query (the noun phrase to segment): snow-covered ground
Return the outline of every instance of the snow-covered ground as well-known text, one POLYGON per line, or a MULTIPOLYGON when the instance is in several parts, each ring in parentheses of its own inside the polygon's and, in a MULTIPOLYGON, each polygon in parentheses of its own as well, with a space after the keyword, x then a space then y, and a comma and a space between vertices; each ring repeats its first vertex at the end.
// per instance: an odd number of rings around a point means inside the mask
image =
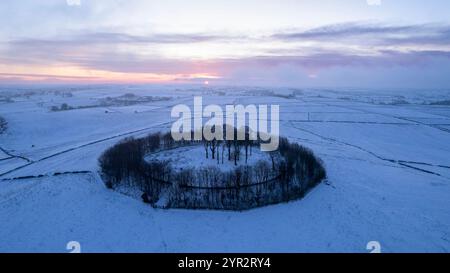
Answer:
POLYGON ((222 153, 222 148, 219 149, 219 162, 216 155, 214 160, 212 158, 210 149, 208 146, 208 159, 206 159, 206 155, 205 148, 202 144, 198 144, 179 148, 161 151, 147 155, 145 158, 148 161, 164 161, 171 165, 174 170, 177 171, 196 168, 198 169, 212 167, 216 167, 225 172, 233 170, 237 167, 246 165, 253 166, 259 161, 272 162, 269 154, 261 151, 258 147, 249 148, 248 152, 247 163, 245 160, 245 149, 242 147, 240 158, 235 165, 233 160, 228 162, 228 153, 226 148, 222 153), (223 164, 222 161, 222 154, 223 156, 223 164))
POLYGON ((52 87, 33 88, 0 87, 0 115, 8 121, 8 129, 0 137, 0 252, 66 252, 67 241, 80 241, 83 252, 249 252, 367 252, 366 246, 369 241, 379 241, 384 252, 450 252, 450 107, 433 103, 450 99, 450 92, 445 90, 309 90, 180 86, 120 86, 52 87), (97 159, 104 150, 124 138, 168 129, 173 121, 170 117, 171 106, 181 103, 192 105, 194 95, 203 95, 203 104, 280 104, 280 134, 310 148, 324 161, 329 177, 327 182, 318 186, 302 200, 243 212, 168 210, 154 209, 131 197, 106 189, 97 175, 97 159), (97 101, 110 97, 118 97, 130 93, 140 96, 162 96, 172 98, 166 101, 150 101, 130 106, 97 106, 97 101), (63 103, 73 106, 96 105, 96 107, 54 112, 49 107, 63 103), (52 174, 87 170, 84 174, 69 173, 55 176, 52 174), (44 177, 7 180, 31 175, 44 177))

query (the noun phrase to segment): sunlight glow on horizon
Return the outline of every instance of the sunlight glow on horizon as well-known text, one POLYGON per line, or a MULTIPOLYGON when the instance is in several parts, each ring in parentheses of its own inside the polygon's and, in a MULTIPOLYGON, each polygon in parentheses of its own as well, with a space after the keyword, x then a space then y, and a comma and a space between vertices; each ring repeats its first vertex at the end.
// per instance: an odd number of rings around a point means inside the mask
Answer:
POLYGON ((81 82, 101 83, 153 83, 176 82, 190 82, 194 80, 215 79, 220 79, 218 75, 210 74, 197 73, 189 74, 168 74, 146 73, 125 73, 96 70, 87 70, 76 67, 35 67, 32 71, 39 71, 39 73, 28 74, 28 67, 14 67, 14 69, 8 71, 4 65, 0 65, 0 82, 3 80, 20 80, 26 82, 45 82, 49 83, 66 81, 64 82, 83 83, 81 82))

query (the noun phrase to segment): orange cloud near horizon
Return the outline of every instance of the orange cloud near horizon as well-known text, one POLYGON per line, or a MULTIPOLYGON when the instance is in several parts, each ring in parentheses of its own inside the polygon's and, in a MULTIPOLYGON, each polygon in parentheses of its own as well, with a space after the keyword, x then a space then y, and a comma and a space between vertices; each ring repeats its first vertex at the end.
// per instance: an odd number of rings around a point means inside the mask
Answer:
POLYGON ((89 69, 85 69, 80 67, 68 66, 51 66, 47 67, 41 66, 12 66, 0 65, 0 82, 16 81, 27 82, 38 82, 51 83, 56 82, 79 83, 152 83, 185 82, 193 81, 197 79, 202 81, 206 79, 212 80, 222 78, 214 73, 178 73, 174 74, 158 73, 117 72, 89 69), (39 71, 39 73, 35 73, 32 71, 39 71))

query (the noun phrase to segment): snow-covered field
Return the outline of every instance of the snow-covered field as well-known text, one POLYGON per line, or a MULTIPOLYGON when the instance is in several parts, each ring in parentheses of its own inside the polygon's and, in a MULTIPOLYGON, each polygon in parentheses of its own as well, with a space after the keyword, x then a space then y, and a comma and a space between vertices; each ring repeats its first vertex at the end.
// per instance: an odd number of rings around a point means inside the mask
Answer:
POLYGON ((234 170, 237 166, 254 166, 259 161, 272 162, 269 154, 261 151, 259 148, 251 147, 251 153, 249 147, 247 162, 245 162, 245 150, 241 151, 240 161, 237 161, 235 167, 234 160, 228 161, 227 149, 222 152, 222 148, 219 149, 219 157, 217 162, 217 156, 212 160, 210 148, 208 148, 208 160, 206 157, 205 147, 201 144, 197 145, 189 146, 169 150, 165 150, 150 154, 144 158, 148 161, 164 161, 171 165, 174 170, 177 171, 195 168, 199 169, 212 167, 216 167, 225 172, 234 170), (222 155, 224 159, 222 164, 222 155))
POLYGON ((0 252, 65 252, 68 241, 79 241, 83 252, 367 252, 366 246, 369 241, 379 241, 383 252, 450 252, 450 107, 437 103, 450 99, 450 92, 444 90, 311 90, 183 86, 170 86, 0 87, 0 115, 8 121, 8 130, 0 135, 0 252), (192 105, 194 95, 203 95, 203 104, 280 104, 280 134, 310 148, 324 161, 328 174, 328 181, 318 186, 302 200, 243 212, 157 210, 133 198, 106 189, 99 178, 97 160, 103 151, 124 137, 140 136, 170 128, 173 121, 170 117, 171 107, 180 103, 192 105), (170 97, 170 100, 147 101, 133 105, 98 106, 107 97, 115 98, 131 92, 137 96, 170 97), (66 111, 50 111, 51 107, 64 104, 79 108, 66 111), (41 177, 9 180, 13 178, 41 175, 41 177))

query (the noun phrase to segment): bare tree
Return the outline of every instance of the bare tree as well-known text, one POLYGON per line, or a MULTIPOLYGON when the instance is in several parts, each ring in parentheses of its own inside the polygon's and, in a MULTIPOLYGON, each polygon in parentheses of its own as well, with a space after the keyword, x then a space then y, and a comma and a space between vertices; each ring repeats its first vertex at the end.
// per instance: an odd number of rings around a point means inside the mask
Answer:
POLYGON ((233 141, 229 140, 226 140, 226 144, 228 151, 228 161, 231 161, 231 148, 233 144, 233 141))
POLYGON ((224 143, 222 143, 221 147, 222 145, 222 164, 224 164, 224 153, 226 144, 224 143))
MULTIPOLYGON (((210 149, 219 163, 221 155, 223 164, 228 142, 214 141, 215 149, 211 150, 212 143, 204 139, 202 143, 195 141, 173 142, 165 135, 157 133, 141 139, 128 138, 104 152, 100 158, 99 162, 102 172, 101 174, 106 186, 113 189, 117 186, 134 187, 143 192, 142 199, 151 204, 155 204, 161 196, 162 191, 168 194, 168 207, 179 208, 198 208, 221 209, 243 210, 274 203, 287 201, 303 197, 305 193, 326 178, 326 173, 322 162, 314 156, 312 151, 296 143, 291 143, 285 138, 280 139, 279 151, 269 153, 271 161, 260 161, 251 166, 239 166, 227 172, 221 171, 217 166, 198 169, 188 169, 176 172, 168 161, 145 161, 144 156, 150 152, 172 147, 181 147, 185 145, 204 145, 207 157, 210 149), (220 145, 223 153, 220 155, 220 145)), ((251 147, 256 143, 247 144, 243 141, 234 140, 230 142, 234 150, 232 154, 236 166, 240 159, 241 149, 245 146, 251 147)))
POLYGON ((237 165, 237 161, 240 161, 241 145, 241 141, 235 140, 234 142, 233 140, 234 156, 234 161, 236 167, 237 165))
POLYGON ((245 162, 247 165, 249 152, 249 147, 251 147, 251 140, 246 138, 244 141, 245 151, 245 162))
POLYGON ((0 117, 0 134, 4 132, 5 130, 6 132, 7 127, 7 123, 5 119, 2 117, 0 117))
POLYGON ((217 164, 220 164, 219 148, 221 146, 219 140, 216 147, 217 153, 216 151, 217 155, 217 164))
POLYGON ((278 157, 279 153, 278 151, 271 151, 273 152, 269 152, 269 153, 271 160, 272 166, 272 170, 275 171, 275 159, 278 157))
POLYGON ((217 142, 217 141, 214 137, 214 139, 210 141, 210 148, 212 156, 213 161, 215 158, 216 150, 217 142))
POLYGON ((203 140, 203 144, 205 149, 206 157, 207 160, 209 158, 208 154, 209 142, 205 140, 203 140))

